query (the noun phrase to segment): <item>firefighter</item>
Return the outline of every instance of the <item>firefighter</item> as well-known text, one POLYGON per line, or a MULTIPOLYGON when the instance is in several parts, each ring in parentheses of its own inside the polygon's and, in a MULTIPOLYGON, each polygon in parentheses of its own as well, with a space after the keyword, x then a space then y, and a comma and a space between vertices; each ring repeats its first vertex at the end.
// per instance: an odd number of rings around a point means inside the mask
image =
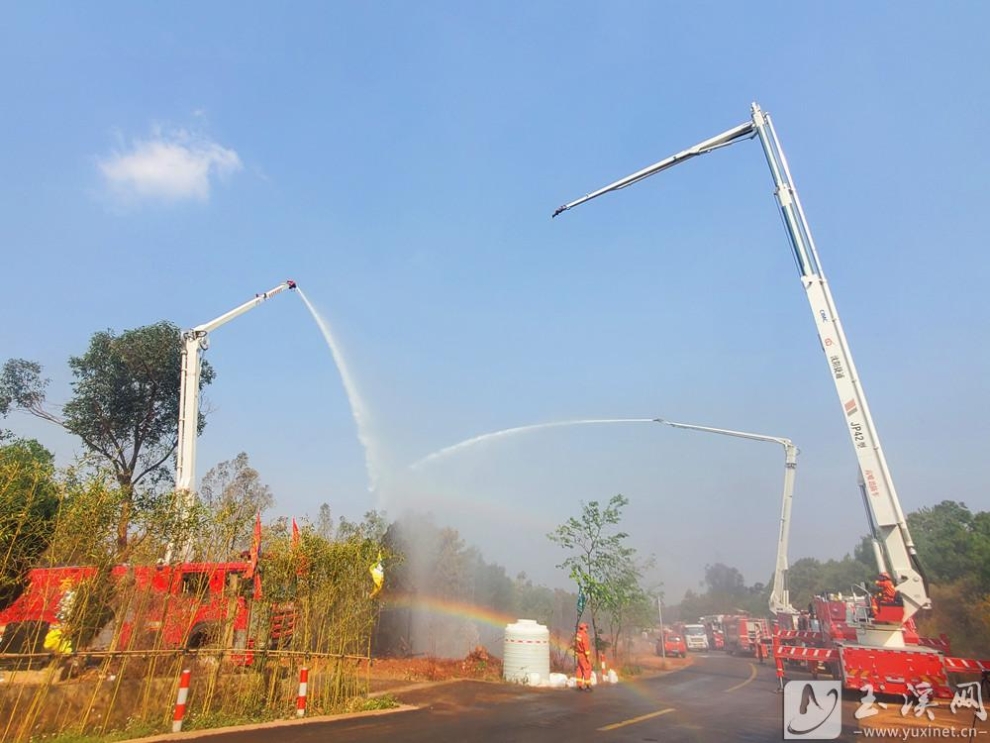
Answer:
POLYGON ((583 622, 579 624, 574 643, 577 665, 576 678, 577 676, 577 689, 580 691, 585 690, 592 691, 591 682, 591 673, 590 640, 588 634, 588 628, 587 624, 583 622))
POLYGON ((898 603, 898 595, 897 590, 893 581, 888 573, 882 572, 874 583, 877 587, 876 595, 878 604, 883 605, 893 605, 898 603))

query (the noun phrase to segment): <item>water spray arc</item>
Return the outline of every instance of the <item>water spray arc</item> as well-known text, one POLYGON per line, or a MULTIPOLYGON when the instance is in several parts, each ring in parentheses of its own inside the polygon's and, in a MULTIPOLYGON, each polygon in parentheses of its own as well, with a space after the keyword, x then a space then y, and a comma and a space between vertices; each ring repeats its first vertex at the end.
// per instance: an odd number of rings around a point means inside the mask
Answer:
POLYGON ((468 448, 494 439, 506 437, 521 433, 543 429, 581 425, 600 424, 643 423, 654 422, 654 419, 646 418, 616 418, 614 419, 588 419, 552 422, 515 427, 505 429, 476 436, 447 447, 438 450, 424 457, 410 465, 409 469, 414 470, 468 448))
POLYGON ((345 359, 340 345, 333 334, 330 324, 316 309, 302 290, 298 288, 298 293, 317 324, 330 350, 342 382, 356 427, 358 438, 364 451, 369 493, 377 490, 381 473, 382 458, 377 441, 373 434, 368 408, 364 402, 345 359))

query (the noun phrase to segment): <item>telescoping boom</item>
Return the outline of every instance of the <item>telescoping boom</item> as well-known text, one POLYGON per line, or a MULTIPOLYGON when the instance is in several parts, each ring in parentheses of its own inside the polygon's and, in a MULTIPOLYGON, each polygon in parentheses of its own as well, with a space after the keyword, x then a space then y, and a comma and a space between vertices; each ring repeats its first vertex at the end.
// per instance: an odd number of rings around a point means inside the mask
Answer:
MULTIPOLYGON (((554 212, 554 216, 607 193, 624 188, 684 161, 745 139, 759 138, 774 182, 774 191, 796 261, 801 281, 810 304, 821 344, 840 402, 849 435, 853 444, 865 490, 868 516, 875 527, 877 539, 904 604, 903 621, 907 622, 919 609, 931 607, 927 586, 894 485, 837 310, 820 262, 816 247, 784 155, 769 116, 755 102, 751 108, 751 120, 562 206, 554 212)), ((885 570, 884 563, 878 563, 878 570, 885 570)))
POLYGON ((798 613, 790 603, 788 580, 788 551, 789 533, 798 450, 790 439, 759 434, 670 421, 662 418, 657 418, 653 421, 676 428, 725 435, 740 438, 779 444, 785 449, 785 465, 783 490, 774 578, 769 598, 769 608, 773 615, 794 615, 798 613))
MULTIPOLYGON (((201 352, 209 348, 209 333, 257 306, 278 293, 296 288, 296 281, 288 280, 268 291, 258 294, 252 299, 209 322, 197 326, 182 333, 181 377, 175 482, 176 495, 183 513, 187 513, 194 501, 194 491, 196 446, 199 429, 199 391, 202 366, 201 352)), ((165 561, 170 561, 173 552, 170 544, 165 561)))

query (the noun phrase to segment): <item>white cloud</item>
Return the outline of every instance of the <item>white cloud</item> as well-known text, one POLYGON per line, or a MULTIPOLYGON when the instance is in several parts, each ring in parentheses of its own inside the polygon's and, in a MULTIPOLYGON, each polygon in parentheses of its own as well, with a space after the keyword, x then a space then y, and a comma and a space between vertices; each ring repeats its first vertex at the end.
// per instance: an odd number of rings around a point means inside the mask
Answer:
POLYGON ((212 182, 241 170, 243 166, 237 153, 205 138, 191 134, 185 130, 166 132, 158 130, 147 140, 135 140, 126 148, 98 161, 98 166, 112 195, 123 201, 155 201, 176 202, 190 200, 208 202, 212 182))

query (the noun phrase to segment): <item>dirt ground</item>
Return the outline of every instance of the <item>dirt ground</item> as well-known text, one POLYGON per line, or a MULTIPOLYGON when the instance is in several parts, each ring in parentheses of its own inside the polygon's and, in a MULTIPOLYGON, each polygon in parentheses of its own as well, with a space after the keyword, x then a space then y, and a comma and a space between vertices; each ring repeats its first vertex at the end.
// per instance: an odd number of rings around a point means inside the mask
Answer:
MULTIPOLYGON (((454 679, 465 679, 498 681, 502 680, 503 667, 500 659, 482 648, 477 648, 463 659, 447 659, 424 657, 373 659, 369 671, 373 689, 394 686, 400 681, 405 682, 446 681, 454 679)), ((632 654, 621 664, 641 673, 650 674, 680 668, 690 664, 690 657, 683 659, 672 658, 664 660, 653 653, 650 646, 632 654)), ((565 659, 561 663, 551 662, 551 670, 573 675, 573 665, 568 667, 565 659)), ((624 675, 623 667, 615 668, 620 677, 624 675)))

